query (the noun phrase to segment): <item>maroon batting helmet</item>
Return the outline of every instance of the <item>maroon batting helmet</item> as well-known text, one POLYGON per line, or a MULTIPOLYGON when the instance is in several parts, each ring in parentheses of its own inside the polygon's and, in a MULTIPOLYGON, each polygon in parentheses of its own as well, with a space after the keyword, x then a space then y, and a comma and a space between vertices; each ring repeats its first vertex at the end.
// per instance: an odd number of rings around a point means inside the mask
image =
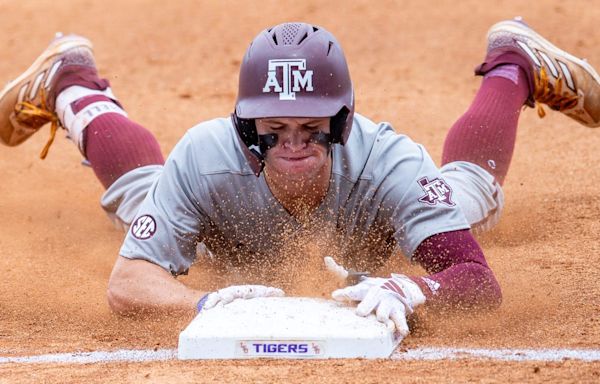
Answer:
POLYGON ((253 41, 248 48, 241 64, 238 95, 233 120, 237 131, 244 143, 256 158, 251 159, 251 165, 255 165, 257 157, 262 166, 264 155, 260 150, 260 140, 256 132, 255 119, 273 117, 331 117, 331 143, 345 144, 350 133, 354 109, 354 94, 347 64, 341 46, 331 33, 320 27, 304 23, 285 23, 262 31, 253 41))

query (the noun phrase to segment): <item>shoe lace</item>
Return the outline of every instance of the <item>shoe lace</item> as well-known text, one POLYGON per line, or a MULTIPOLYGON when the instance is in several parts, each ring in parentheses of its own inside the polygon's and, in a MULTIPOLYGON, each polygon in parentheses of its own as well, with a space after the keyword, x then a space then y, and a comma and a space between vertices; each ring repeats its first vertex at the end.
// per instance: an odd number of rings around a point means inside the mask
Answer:
POLYGON ((554 110, 561 111, 569 109, 574 107, 578 104, 580 96, 576 94, 574 95, 567 92, 562 93, 563 79, 562 75, 558 77, 555 86, 550 81, 546 69, 542 66, 539 73, 535 73, 534 80, 535 85, 534 100, 538 102, 537 107, 537 111, 540 118, 542 118, 546 115, 545 111, 540 103, 544 103, 554 110))
POLYGON ((42 86, 41 93, 41 102, 39 106, 27 101, 17 103, 15 107, 15 117, 20 122, 35 127, 40 127, 49 122, 51 123, 50 132, 50 136, 40 154, 40 159, 45 159, 54 140, 58 129, 61 124, 57 115, 48 108, 45 89, 42 86))

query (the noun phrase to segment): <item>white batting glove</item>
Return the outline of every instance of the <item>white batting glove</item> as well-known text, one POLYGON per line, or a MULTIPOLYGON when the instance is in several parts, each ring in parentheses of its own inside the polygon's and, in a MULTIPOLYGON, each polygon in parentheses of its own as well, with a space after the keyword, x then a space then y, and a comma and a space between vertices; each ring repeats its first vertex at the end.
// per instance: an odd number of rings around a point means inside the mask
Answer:
POLYGON ((237 299, 249 299, 259 297, 282 297, 285 295, 284 291, 278 288, 261 285, 241 285, 237 286, 232 286, 218 290, 207 295, 206 299, 199 309, 198 311, 212 308, 219 304, 225 305, 237 299))
POLYGON ((398 274, 392 274, 390 278, 365 278, 358 284, 337 290, 332 293, 332 297, 337 301, 344 302, 360 302, 356 309, 357 315, 365 317, 374 312, 378 321, 384 323, 389 327, 394 328, 403 336, 407 336, 409 332, 406 316, 412 313, 417 306, 425 303, 425 297, 418 285, 406 276, 398 274))

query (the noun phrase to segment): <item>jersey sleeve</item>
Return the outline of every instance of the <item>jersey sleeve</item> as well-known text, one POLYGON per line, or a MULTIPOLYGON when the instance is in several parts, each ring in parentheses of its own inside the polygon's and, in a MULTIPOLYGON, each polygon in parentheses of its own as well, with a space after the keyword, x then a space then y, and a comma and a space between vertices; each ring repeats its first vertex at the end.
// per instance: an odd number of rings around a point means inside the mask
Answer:
POLYGON ((162 173, 151 187, 130 227, 120 251, 121 256, 131 259, 141 259, 157 264, 174 275, 185 274, 196 257, 196 246, 202 239, 202 228, 207 216, 202 211, 199 203, 203 189, 202 179, 197 172, 195 153, 199 148, 195 148, 188 132, 180 141, 173 150, 166 162, 162 173))
POLYGON ((376 189, 377 200, 381 202, 381 215, 392 226, 396 243, 405 255, 410 257, 422 241, 431 236, 439 233, 470 228, 461 209, 456 203, 453 190, 443 177, 424 147, 415 143, 406 136, 386 133, 375 157, 375 168, 379 170, 374 173, 374 182, 376 189))

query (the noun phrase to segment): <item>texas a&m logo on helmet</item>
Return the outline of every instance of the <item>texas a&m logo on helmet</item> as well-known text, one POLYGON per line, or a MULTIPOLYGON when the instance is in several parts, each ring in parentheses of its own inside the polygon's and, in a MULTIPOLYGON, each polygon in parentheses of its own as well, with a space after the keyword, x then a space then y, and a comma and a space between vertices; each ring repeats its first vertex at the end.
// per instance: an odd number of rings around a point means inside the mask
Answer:
POLYGON ((306 70, 306 59, 272 59, 268 61, 267 80, 261 92, 268 93, 274 92, 279 93, 279 100, 296 100, 296 93, 302 90, 309 92, 313 92, 313 70, 306 70), (281 83, 278 78, 278 70, 281 71, 281 83))

